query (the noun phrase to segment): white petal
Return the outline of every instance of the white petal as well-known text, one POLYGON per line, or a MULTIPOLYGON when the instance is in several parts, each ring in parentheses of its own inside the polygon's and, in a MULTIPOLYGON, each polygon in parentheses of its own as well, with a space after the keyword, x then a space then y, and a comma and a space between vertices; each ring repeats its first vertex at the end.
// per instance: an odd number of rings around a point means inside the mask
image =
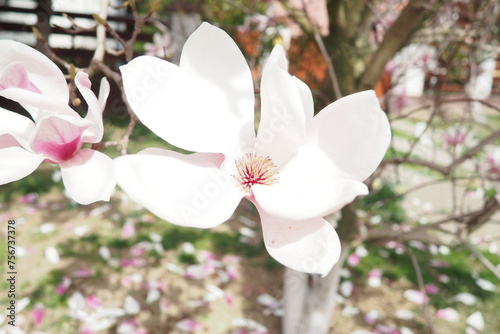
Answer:
POLYGON ((101 200, 109 200, 116 184, 112 176, 112 169, 113 163, 112 159, 100 152, 89 149, 81 149, 74 157, 67 161, 60 164, 61 168, 62 176, 65 187, 72 199, 81 204, 86 205, 101 200))
POLYGON ((5 134, 9 134, 13 136, 24 148, 29 148, 29 138, 35 126, 34 122, 28 118, 17 113, 0 108, 0 136, 5 134))
MULTIPOLYGON (((85 100, 88 106, 88 111, 85 118, 92 124, 85 132, 83 136, 83 142, 96 143, 102 139, 104 129, 103 128, 103 121, 102 116, 103 108, 101 103, 105 103, 106 96, 99 97, 105 100, 100 102, 91 89, 91 83, 88 77, 88 74, 84 72, 79 72, 75 77, 75 84, 85 100)), ((104 86, 104 92, 107 90, 104 86)))
POLYGON ((471 326, 478 330, 482 331, 484 328, 484 319, 481 312, 480 311, 476 311, 467 318, 466 323, 471 326))
POLYGON ((336 178, 333 173, 334 169, 333 165, 323 153, 313 147, 306 147, 298 152, 290 161, 279 170, 279 179, 277 183, 272 185, 254 185, 252 189, 257 201, 262 208, 269 213, 284 218, 298 220, 324 216, 341 208, 352 201, 357 195, 366 195, 368 191, 367 186, 357 180, 336 178))
POLYGON ((115 159, 115 176, 118 184, 134 201, 143 206, 159 217, 177 225, 205 228, 217 226, 229 218, 240 201, 242 196, 234 184, 233 178, 229 174, 220 172, 219 167, 222 162, 221 154, 196 153, 189 155, 185 155, 175 152, 156 149, 147 149, 135 155, 123 156, 115 159))
POLYGON ((231 37, 224 31, 214 26, 204 22, 200 26, 187 40, 183 48, 179 66, 197 78, 216 89, 218 95, 227 105, 228 109, 226 112, 239 119, 245 124, 251 124, 251 128, 253 133, 254 105, 254 89, 252 77, 248 64, 242 53, 231 37))
POLYGON ((473 305, 477 303, 477 298, 473 295, 469 293, 460 293, 456 295, 454 299, 466 305, 473 305))
POLYGON ((410 289, 403 292, 405 293, 403 294, 404 298, 405 298, 411 302, 418 304, 423 304, 427 302, 428 301, 428 297, 424 294, 419 291, 410 289))
POLYGON ((458 321, 459 317, 460 317, 458 312, 455 309, 451 308, 443 308, 445 309, 441 309, 436 312, 436 316, 440 318, 450 322, 454 322, 458 321))
POLYGON ((479 279, 476 279, 476 284, 482 289, 486 291, 491 291, 491 292, 496 290, 496 285, 491 282, 487 280, 481 278, 477 278, 479 279))
POLYGON ((264 240, 265 245, 270 255, 284 265, 292 269, 303 272, 320 274, 326 276, 339 259, 341 250, 341 245, 337 234, 333 227, 323 218, 313 218, 305 220, 293 221, 284 219, 270 215, 256 204, 261 218, 264 240))
POLYGON ((51 97, 63 103, 67 104, 69 99, 69 92, 67 84, 63 74, 56 64, 40 52, 31 47, 21 43, 8 40, 0 40, 0 50, 2 50, 2 57, 0 57, 0 71, 10 64, 17 62, 21 62, 28 74, 29 79, 43 94, 51 97))
POLYGON ((45 258, 52 264, 58 264, 60 261, 60 257, 58 252, 56 248, 51 246, 50 246, 45 249, 45 258))
POLYGON ((29 175, 38 168, 38 167, 44 159, 44 157, 38 155, 28 151, 20 147, 8 147, 6 148, 0 148, 0 184, 4 184, 21 179, 29 175))
POLYGON ((127 314, 138 314, 140 311, 140 305, 137 301, 136 299, 131 296, 127 296, 125 299, 124 306, 123 308, 127 314))
POLYGON ((287 161, 306 140, 307 123, 311 121, 313 108, 311 94, 306 85, 290 75, 287 70, 285 52, 281 46, 277 45, 273 50, 264 68, 261 83, 262 112, 255 147, 255 151, 272 158, 273 162, 278 166, 287 161))
POLYGON ((18 88, 8 88, 0 91, 0 96, 4 97, 19 103, 30 113, 35 122, 49 114, 59 114, 74 117, 80 117, 76 112, 68 106, 68 102, 63 102, 50 96, 41 94, 18 88))
POLYGON ((313 120, 313 125, 310 130, 312 139, 318 146, 332 160, 341 176, 362 181, 372 174, 379 164, 384 156, 389 144, 391 136, 390 126, 386 115, 380 108, 379 101, 373 91, 365 91, 341 98, 323 109, 313 120))

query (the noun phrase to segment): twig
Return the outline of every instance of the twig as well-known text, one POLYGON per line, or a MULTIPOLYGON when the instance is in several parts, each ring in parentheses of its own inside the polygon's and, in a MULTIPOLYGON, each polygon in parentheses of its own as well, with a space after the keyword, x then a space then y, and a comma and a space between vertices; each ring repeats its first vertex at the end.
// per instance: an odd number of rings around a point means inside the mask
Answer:
POLYGON ((67 62, 56 55, 52 50, 49 45, 47 41, 39 31, 36 27, 32 27, 33 32, 37 38, 43 45, 46 51, 47 56, 52 60, 60 64, 64 67, 69 70, 69 69, 71 65, 67 62))
POLYGON ((471 252, 478 260, 482 262, 485 267, 487 267, 500 281, 500 271, 485 257, 479 252, 476 249, 468 240, 459 237, 459 239, 471 252))
POLYGON ((409 255, 416 274, 420 292, 425 297, 424 301, 422 305, 424 316, 426 320, 431 334, 435 334, 436 333, 433 321, 428 308, 428 297, 425 288, 424 284, 421 270, 417 260, 414 254, 409 247, 405 247, 406 251, 409 255))

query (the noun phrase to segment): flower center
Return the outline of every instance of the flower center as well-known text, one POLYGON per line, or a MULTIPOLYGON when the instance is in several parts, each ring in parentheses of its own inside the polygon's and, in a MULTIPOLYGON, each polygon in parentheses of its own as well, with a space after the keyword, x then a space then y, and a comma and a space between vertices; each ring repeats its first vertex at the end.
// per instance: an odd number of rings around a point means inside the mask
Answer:
POLYGON ((240 184, 244 191, 249 193, 252 186, 256 184, 266 185, 270 185, 278 182, 278 173, 277 168, 269 157, 260 155, 253 153, 249 153, 244 156, 237 159, 235 163, 237 172, 239 174, 233 176, 240 184))

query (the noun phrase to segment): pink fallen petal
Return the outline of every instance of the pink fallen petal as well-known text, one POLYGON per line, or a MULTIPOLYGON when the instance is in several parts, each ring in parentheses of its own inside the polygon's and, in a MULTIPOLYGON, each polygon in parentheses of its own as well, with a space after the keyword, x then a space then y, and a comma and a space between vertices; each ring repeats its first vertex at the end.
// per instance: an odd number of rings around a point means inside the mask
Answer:
POLYGON ((121 234, 122 238, 127 239, 132 237, 136 234, 136 230, 134 220, 132 219, 127 219, 124 224, 122 230, 121 234))
POLYGON ((368 285, 372 287, 379 287, 381 284, 382 270, 380 269, 373 269, 369 272, 368 277, 368 285))
POLYGON ((348 256, 347 263, 350 267, 354 267, 358 265, 360 262, 360 256, 358 254, 354 253, 348 256))
POLYGON ((226 292, 225 295, 225 299, 226 303, 230 306, 232 306, 233 302, 233 296, 230 292, 226 292))
POLYGON ((449 266, 448 263, 441 261, 435 260, 431 260, 429 263, 430 266, 438 268, 447 268, 449 266))
POLYGON ((419 291, 410 289, 411 290, 406 290, 403 295, 404 297, 405 298, 411 302, 418 304, 422 304, 427 303, 428 299, 428 298, 426 295, 419 291))
POLYGON ((129 267, 140 267, 145 265, 146 261, 143 259, 121 259, 120 261, 120 265, 122 268, 129 267))
POLYGON ((451 308, 445 308, 437 311, 436 314, 437 317, 445 320, 450 322, 454 322, 458 321, 459 317, 460 317, 458 312, 455 309, 451 308))
POLYGON ((229 265, 227 266, 226 267, 226 272, 230 280, 235 280, 237 279, 239 275, 237 267, 234 265, 229 265))
POLYGON ((31 204, 35 203, 38 199, 38 194, 34 192, 30 193, 29 193, 23 196, 19 199, 19 202, 23 204, 31 204))
POLYGON ((213 265, 209 264, 194 264, 196 265, 191 265, 187 267, 184 273, 184 277, 191 279, 199 280, 202 279, 207 276, 211 275, 215 273, 215 268, 213 265))
POLYGON ((72 282, 71 278, 67 277, 63 277, 63 279, 61 283, 56 287, 56 294, 61 295, 63 295, 67 290, 71 284, 72 282))
POLYGON ((181 320, 176 323, 176 329, 181 330, 187 332, 193 332, 198 331, 203 329, 203 325, 200 323, 192 319, 188 318, 181 320))
POLYGON ((45 313, 44 305, 41 303, 37 303, 34 307, 32 313, 34 323, 38 326, 39 325, 42 323, 45 313))
POLYGON ((98 297, 93 294, 90 295, 86 297, 86 304, 90 309, 95 310, 102 306, 102 303, 98 297))
POLYGON ((376 310, 371 310, 365 314, 364 319, 365 323, 366 323, 369 325, 373 325, 380 319, 380 315, 378 311, 376 310))
POLYGON ((437 294, 439 292, 439 288, 434 284, 430 283, 426 285, 425 288, 426 293, 430 295, 437 294))
POLYGON ((473 328, 471 327, 466 327, 465 332, 465 334, 478 334, 480 333, 473 328))
POLYGON ((78 270, 73 272, 72 275, 73 277, 80 278, 86 278, 91 277, 95 275, 95 273, 91 271, 87 268, 85 267, 83 267, 78 270))

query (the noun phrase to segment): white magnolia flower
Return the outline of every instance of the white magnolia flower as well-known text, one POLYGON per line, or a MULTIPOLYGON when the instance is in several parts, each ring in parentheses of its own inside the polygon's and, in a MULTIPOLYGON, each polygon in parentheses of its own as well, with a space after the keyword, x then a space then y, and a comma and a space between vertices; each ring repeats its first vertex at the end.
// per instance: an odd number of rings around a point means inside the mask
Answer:
POLYGON ((190 37, 184 47, 179 66, 154 57, 142 56, 121 67, 127 99, 139 119, 156 134, 173 145, 195 153, 187 155, 155 148, 148 148, 134 155, 123 156, 115 160, 115 177, 122 189, 135 201, 163 219, 178 225, 210 229, 229 219, 243 196, 251 201, 259 211, 267 250, 278 261, 295 270, 326 275, 337 261, 340 253, 340 242, 334 228, 322 217, 343 207, 357 196, 369 193, 363 182, 378 166, 389 144, 390 126, 373 91, 357 93, 333 102, 313 118, 313 100, 311 92, 305 84, 288 73, 285 52, 279 44, 274 48, 263 71, 260 91, 262 108, 258 134, 254 130, 254 88, 250 70, 240 50, 225 32, 204 22, 190 37))

